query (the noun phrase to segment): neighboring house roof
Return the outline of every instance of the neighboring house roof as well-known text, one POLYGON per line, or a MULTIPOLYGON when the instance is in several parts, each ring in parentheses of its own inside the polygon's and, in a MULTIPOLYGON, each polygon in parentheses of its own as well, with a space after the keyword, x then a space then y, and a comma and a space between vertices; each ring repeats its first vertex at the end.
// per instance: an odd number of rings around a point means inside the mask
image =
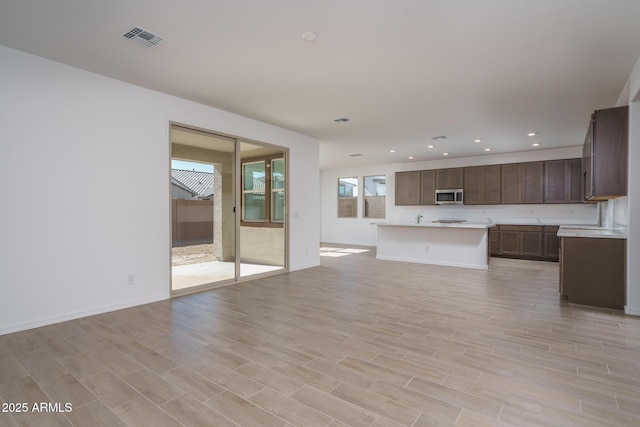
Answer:
POLYGON ((194 197, 203 198, 210 197, 213 193, 213 173, 190 170, 175 169, 171 169, 172 183, 182 188, 191 193, 194 197))

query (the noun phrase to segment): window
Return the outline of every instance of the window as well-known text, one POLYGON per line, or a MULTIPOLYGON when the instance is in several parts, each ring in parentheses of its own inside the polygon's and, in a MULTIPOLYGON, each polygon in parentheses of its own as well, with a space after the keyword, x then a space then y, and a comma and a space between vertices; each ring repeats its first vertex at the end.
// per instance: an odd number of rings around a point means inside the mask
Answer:
POLYGON ((271 161, 271 190, 272 194, 271 201, 271 222, 284 222, 285 202, 285 195, 284 191, 285 181, 285 173, 284 168, 285 166, 284 159, 275 159, 271 161))
POLYGON ((386 190, 386 179, 385 175, 378 175, 374 176, 364 176, 364 211, 363 218, 385 218, 386 190))
POLYGON ((347 177, 338 179, 338 218, 356 218, 357 216, 358 183, 358 177, 347 177))
POLYGON ((242 163, 242 225, 274 227, 282 227, 285 216, 285 162, 283 158, 265 158, 260 160, 254 159, 242 163))

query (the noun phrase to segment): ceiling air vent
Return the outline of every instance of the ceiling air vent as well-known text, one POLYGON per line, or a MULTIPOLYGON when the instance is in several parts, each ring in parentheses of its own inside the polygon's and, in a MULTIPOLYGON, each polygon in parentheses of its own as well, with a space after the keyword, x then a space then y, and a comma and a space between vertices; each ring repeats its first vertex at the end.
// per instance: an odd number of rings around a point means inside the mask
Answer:
POLYGON ((157 46, 166 42, 165 39, 142 28, 138 26, 132 26, 122 34, 122 37, 135 42, 146 48, 152 48, 157 46))

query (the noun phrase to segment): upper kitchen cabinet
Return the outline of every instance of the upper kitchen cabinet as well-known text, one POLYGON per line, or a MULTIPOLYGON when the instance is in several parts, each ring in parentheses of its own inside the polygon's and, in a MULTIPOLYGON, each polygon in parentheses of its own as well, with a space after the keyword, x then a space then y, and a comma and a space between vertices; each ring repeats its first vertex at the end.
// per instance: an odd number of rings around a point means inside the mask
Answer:
POLYGON ((463 189, 463 168, 449 168, 447 169, 436 169, 436 189, 463 189))
POLYGON ((503 204, 532 204, 543 203, 544 199, 544 162, 540 161, 534 162, 507 164, 501 164, 501 200, 503 204))
POLYGON ((544 163, 544 203, 579 203, 583 201, 582 186, 582 159, 569 159, 546 161, 544 163))
POLYGON ((501 173, 500 165, 489 165, 487 166, 473 166, 464 168, 464 203, 468 205, 500 204, 501 200, 501 173))
POLYGON ((582 173, 585 200, 605 200, 627 195, 628 143, 628 107, 624 106, 594 111, 592 115, 583 148, 582 173))
POLYGON ((423 205, 435 205, 436 176, 436 170, 424 170, 420 172, 421 183, 420 204, 423 205))
POLYGON ((395 206, 412 205, 420 205, 421 201, 421 171, 407 171, 403 172, 395 172, 395 206))

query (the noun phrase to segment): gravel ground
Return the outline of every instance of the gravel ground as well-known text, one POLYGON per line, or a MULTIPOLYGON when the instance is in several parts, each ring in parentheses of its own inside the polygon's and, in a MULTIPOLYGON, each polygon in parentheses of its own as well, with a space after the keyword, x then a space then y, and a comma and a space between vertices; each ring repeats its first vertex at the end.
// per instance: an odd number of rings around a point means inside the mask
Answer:
POLYGON ((213 244, 202 244, 198 245, 186 246, 172 248, 172 265, 175 266, 206 262, 214 261, 217 259, 213 254, 213 244))

